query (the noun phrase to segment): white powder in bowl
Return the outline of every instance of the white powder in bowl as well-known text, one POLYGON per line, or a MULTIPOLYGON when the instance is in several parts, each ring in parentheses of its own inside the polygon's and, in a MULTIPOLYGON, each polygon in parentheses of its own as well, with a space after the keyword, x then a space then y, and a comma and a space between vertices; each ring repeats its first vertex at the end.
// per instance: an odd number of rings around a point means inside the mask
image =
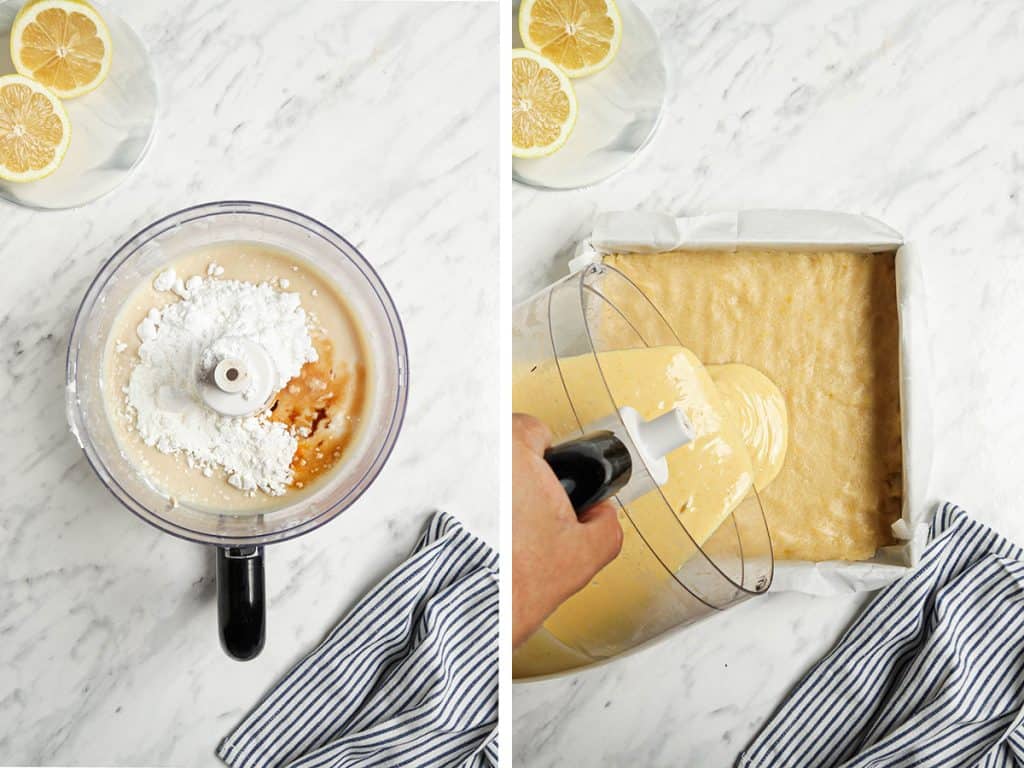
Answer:
POLYGON ((175 292, 181 299, 161 309, 152 309, 137 329, 140 340, 139 358, 131 373, 126 398, 138 432, 145 443, 165 453, 183 453, 189 465, 207 473, 214 467, 223 468, 231 485, 244 491, 261 491, 275 495, 283 494, 293 475, 290 467, 298 442, 283 424, 271 422, 266 411, 245 417, 227 417, 207 408, 195 392, 196 363, 202 353, 224 337, 242 337, 261 344, 273 361, 278 377, 276 392, 299 373, 304 364, 317 359, 298 294, 279 292, 269 285, 191 276, 185 284, 169 269, 156 277, 155 289, 175 292))

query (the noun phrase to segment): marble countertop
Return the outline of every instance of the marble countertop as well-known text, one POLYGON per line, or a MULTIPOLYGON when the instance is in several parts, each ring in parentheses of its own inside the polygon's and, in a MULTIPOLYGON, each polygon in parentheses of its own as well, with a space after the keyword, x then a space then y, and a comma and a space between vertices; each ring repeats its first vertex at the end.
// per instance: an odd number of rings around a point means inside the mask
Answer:
POLYGON ((163 100, 156 139, 148 157, 127 184, 87 208, 63 212, 35 212, 0 203, 0 403, 0 764, 219 765, 212 752, 222 737, 292 663, 313 647, 352 604, 409 552, 432 508, 445 508, 493 544, 497 542, 496 500, 498 489, 497 282, 497 6, 471 3, 283 3, 108 0, 150 46, 163 100), (64 352, 72 318, 91 276, 123 240, 158 217, 195 203, 232 198, 267 200, 302 210, 348 236, 379 271, 401 313, 410 345, 411 395, 403 433, 387 466, 367 494, 338 520, 308 536, 267 548, 268 636, 264 653, 251 663, 232 662, 218 648, 212 550, 162 535, 119 506, 93 474, 64 423, 64 352))
MULTIPOLYGON (((648 10, 661 34, 669 63, 671 97, 655 141, 621 175, 592 189, 549 194, 518 186, 513 189, 512 297, 520 300, 563 274, 568 255, 598 209, 648 208, 682 214, 763 207, 819 208, 871 214, 902 232, 924 254, 938 447, 931 482, 931 497, 952 500, 1019 543, 1024 543, 1024 474, 1018 469, 1019 435, 1024 425, 1024 340, 1024 144, 1024 58, 1024 9, 1018 1, 830 0, 743 2, 736 0, 635 0, 648 10)), ((730 766, 794 683, 835 641, 865 600, 863 596, 828 598, 778 593, 741 605, 623 660, 569 678, 515 686, 511 735, 516 763, 536 768, 569 764, 600 766, 730 766)))

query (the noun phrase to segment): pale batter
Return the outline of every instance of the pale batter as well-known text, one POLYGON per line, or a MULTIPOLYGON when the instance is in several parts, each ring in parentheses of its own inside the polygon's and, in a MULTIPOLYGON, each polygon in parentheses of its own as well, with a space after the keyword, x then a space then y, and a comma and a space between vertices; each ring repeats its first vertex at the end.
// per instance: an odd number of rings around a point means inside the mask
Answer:
POLYGON ((892 541, 890 525, 901 515, 902 465, 899 383, 899 335, 893 255, 838 252, 716 251, 608 256, 605 262, 629 276, 661 311, 682 341, 706 364, 741 362, 762 371, 784 394, 791 432, 784 468, 762 495, 776 560, 864 560, 892 541))
POLYGON ((328 280, 307 262, 287 252, 256 243, 228 242, 198 249, 162 268, 172 267, 179 277, 208 276, 254 283, 269 282, 279 290, 298 293, 309 320, 310 335, 319 359, 306 365, 273 400, 269 419, 286 424, 300 439, 292 464, 292 481, 284 496, 276 497, 258 492, 245 492, 229 485, 222 471, 205 474, 189 464, 181 454, 167 454, 145 444, 133 429, 131 413, 125 408, 125 392, 141 342, 135 330, 152 307, 162 307, 178 298, 153 286, 156 273, 140 283, 115 320, 105 348, 103 386, 107 412, 126 457, 168 499, 219 512, 261 512, 294 502, 297 495, 311 492, 343 458, 348 447, 358 438, 365 404, 369 401, 369 363, 361 331, 346 304, 328 280))

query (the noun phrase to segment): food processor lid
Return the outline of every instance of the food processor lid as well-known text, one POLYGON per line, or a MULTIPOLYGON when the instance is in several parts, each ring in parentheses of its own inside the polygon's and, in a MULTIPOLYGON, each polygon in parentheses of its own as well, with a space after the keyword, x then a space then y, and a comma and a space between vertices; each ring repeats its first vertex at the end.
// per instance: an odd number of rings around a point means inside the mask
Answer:
MULTIPOLYGON (((628 349, 663 347, 687 347, 686 340, 681 341, 649 298, 621 272, 602 264, 590 264, 550 288, 547 297, 547 324, 550 335, 550 350, 580 435, 588 432, 594 423, 613 424, 632 455, 644 458, 657 491, 636 496, 631 494, 617 496, 622 509, 650 550, 679 583, 709 607, 724 607, 742 595, 766 591, 771 582, 773 570, 772 549, 762 505, 753 482, 725 520, 710 533, 693 528, 686 515, 685 500, 669 498, 664 492, 672 462, 658 461, 647 434, 667 429, 676 432, 675 439, 689 427, 689 442, 693 439, 692 424, 671 426, 673 403, 663 403, 668 412, 640 427, 644 420, 637 411, 643 404, 628 401, 629 393, 616 391, 605 372, 601 354, 628 349), (565 365, 567 359, 576 358, 576 365, 565 365)), ((734 446, 752 467, 744 445, 734 446)))

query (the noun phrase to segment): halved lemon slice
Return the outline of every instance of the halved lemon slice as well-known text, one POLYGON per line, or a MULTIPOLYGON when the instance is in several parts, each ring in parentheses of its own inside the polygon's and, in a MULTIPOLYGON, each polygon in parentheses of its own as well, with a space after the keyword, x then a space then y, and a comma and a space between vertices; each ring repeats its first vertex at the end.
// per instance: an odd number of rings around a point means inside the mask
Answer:
POLYGON ((572 131, 576 121, 577 105, 574 89, 566 74, 544 57, 526 49, 513 49, 512 54, 512 133, 513 157, 534 158, 550 155, 562 147, 572 131))
POLYGON ((32 0, 24 6, 15 19, 11 32, 11 57, 18 73, 36 80, 49 88, 60 98, 69 99, 84 95, 96 89, 106 78, 110 68, 112 56, 112 44, 109 31, 99 14, 85 0, 32 0))
POLYGON ((18 75, 0 76, 0 179, 16 182, 28 182, 44 178, 57 169, 62 162, 70 141, 71 127, 65 110, 58 98, 42 85, 28 78, 18 75))
POLYGON ((543 55, 560 67, 571 77, 581 77, 595 73, 606 67, 615 56, 620 46, 622 34, 622 21, 614 0, 522 0, 518 18, 520 35, 525 47, 543 55))

